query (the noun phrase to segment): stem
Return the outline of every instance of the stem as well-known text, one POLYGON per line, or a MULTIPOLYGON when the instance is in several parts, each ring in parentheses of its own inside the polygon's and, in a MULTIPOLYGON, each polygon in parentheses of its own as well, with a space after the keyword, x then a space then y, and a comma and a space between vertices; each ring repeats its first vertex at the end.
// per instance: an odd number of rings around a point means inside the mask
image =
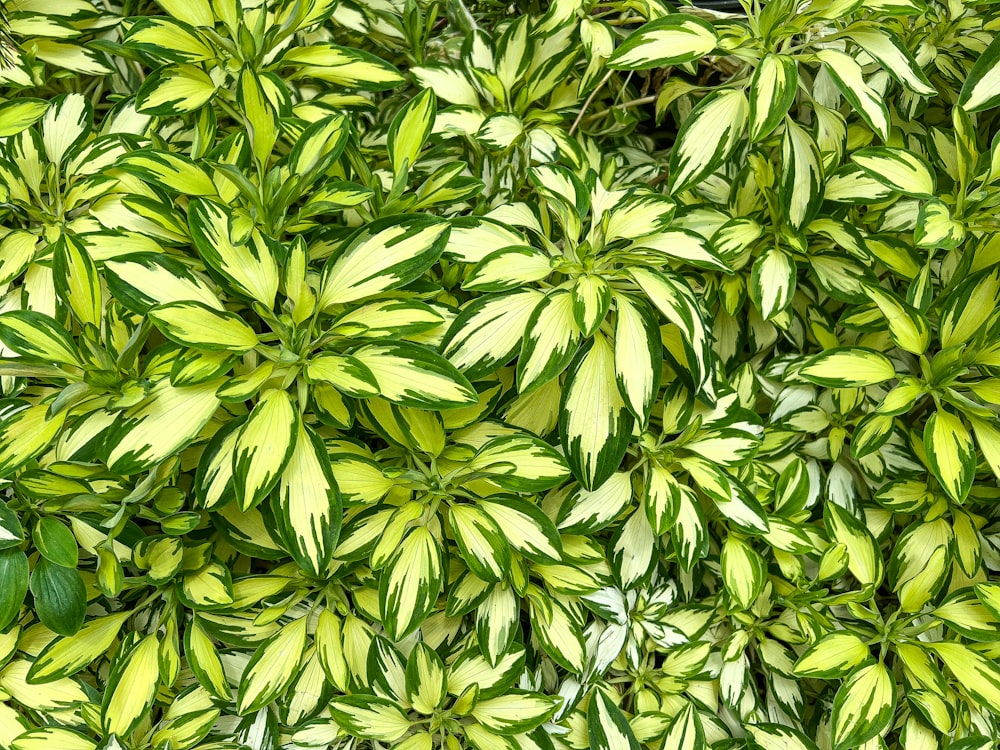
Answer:
POLYGON ((610 113, 616 109, 627 109, 654 103, 659 95, 650 95, 622 103, 598 112, 594 113, 586 118, 589 122, 595 120, 610 113))
POLYGON ((569 135, 572 136, 579 125, 587 109, 603 86, 608 82, 614 73, 614 70, 609 70, 594 89, 589 95, 582 106, 577 116, 569 130, 569 135))

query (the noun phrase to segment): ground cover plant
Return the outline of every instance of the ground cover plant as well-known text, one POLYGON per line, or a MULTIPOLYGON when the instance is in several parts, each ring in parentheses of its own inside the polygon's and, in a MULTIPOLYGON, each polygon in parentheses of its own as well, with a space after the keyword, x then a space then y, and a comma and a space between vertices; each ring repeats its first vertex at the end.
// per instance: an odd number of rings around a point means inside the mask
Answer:
POLYGON ((646 0, 486 0, 5 0, 0 53, 0 750, 542 749, 991 750, 1000 739, 1000 119, 1000 4, 954 0, 774 0, 728 14, 646 0))

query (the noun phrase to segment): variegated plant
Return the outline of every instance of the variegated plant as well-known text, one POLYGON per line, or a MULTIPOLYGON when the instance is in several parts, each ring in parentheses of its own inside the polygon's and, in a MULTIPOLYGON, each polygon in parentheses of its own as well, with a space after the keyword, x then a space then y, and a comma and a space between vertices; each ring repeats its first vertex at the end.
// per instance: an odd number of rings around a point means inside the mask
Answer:
POLYGON ((481 0, 3 0, 0 39, 0 750, 897 750, 986 750, 1000 743, 1000 187, 1000 6, 987 0, 742 0, 743 14, 653 0, 481 0))

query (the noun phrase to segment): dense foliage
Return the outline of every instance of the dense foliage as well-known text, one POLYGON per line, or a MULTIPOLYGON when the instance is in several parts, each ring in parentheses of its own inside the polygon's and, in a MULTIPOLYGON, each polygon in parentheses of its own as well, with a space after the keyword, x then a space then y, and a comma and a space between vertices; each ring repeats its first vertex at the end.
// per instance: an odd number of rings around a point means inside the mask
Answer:
POLYGON ((1000 4, 967 0, 747 0, 745 16, 675 8, 656 0, 490 2, 366 0, 5 0, 0 116, 0 748, 7 750, 537 749, 990 750, 1000 737, 1000 326, 1000 4))

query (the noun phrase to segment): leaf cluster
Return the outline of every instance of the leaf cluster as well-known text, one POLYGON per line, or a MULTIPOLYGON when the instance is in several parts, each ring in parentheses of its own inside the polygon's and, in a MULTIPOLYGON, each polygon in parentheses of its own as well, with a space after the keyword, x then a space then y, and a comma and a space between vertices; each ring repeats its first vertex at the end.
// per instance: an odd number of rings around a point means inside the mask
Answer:
POLYGON ((461 750, 896 750, 988 750, 1000 739, 1000 78, 1000 5, 970 0, 744 0, 741 15, 645 0, 512 3, 410 0, 7 0, 0 53, 0 750, 461 750))

